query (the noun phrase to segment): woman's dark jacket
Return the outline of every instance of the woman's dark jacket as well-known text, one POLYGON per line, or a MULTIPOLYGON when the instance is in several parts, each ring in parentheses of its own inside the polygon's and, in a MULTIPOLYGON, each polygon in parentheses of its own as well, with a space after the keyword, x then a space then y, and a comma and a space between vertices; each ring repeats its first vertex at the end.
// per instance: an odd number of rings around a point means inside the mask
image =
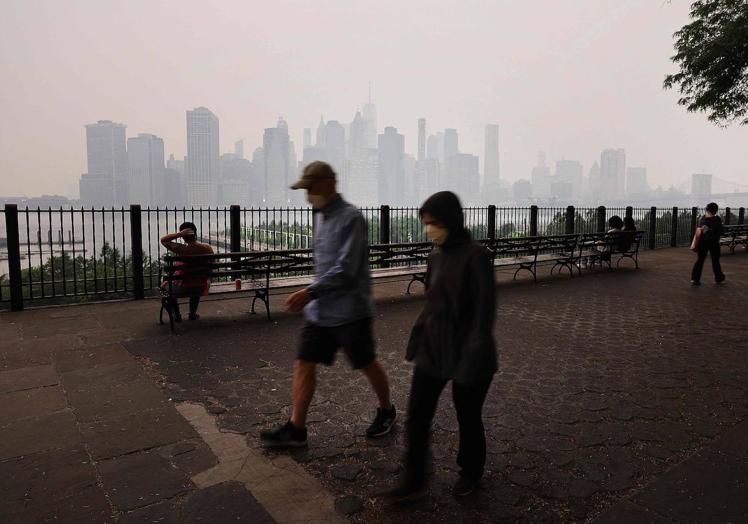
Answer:
POLYGON ((496 312, 496 290, 492 261, 486 249, 466 236, 449 240, 442 247, 435 247, 429 257, 426 278, 426 303, 412 330, 406 354, 407 360, 412 360, 420 370, 436 378, 453 380, 464 385, 478 385, 490 379, 497 369, 497 354, 493 331, 496 312))

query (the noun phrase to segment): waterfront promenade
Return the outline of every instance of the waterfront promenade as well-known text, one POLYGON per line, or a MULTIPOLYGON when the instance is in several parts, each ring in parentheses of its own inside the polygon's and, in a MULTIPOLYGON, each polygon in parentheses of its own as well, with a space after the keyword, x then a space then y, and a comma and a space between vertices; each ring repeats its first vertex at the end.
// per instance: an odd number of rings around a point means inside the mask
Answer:
MULTIPOLYGON (((401 466, 404 416, 393 434, 379 441, 362 436, 376 404, 364 378, 351 372, 344 357, 318 375, 319 388, 309 416, 310 447, 290 453, 267 452, 258 447, 258 430, 283 420, 289 413, 291 369, 301 317, 280 313, 282 297, 274 297, 275 321, 248 315, 247 299, 205 302, 200 322, 179 324, 175 336, 157 322, 157 300, 115 302, 0 313, 0 522, 400 522, 739 522, 748 520, 748 344, 745 325, 748 290, 748 255, 743 250, 722 259, 728 283, 714 286, 707 271, 701 287, 690 287, 688 277, 693 255, 684 248, 643 252, 640 270, 586 272, 582 278, 548 277, 543 269, 540 284, 499 275, 497 335, 501 366, 485 405, 489 458, 482 490, 457 502, 449 493, 456 476, 456 422, 447 390, 435 420, 432 484, 428 497, 412 505, 389 507, 373 495, 393 481, 401 466)), ((395 404, 405 416, 411 366, 402 359, 409 329, 423 304, 420 290, 406 297, 403 282, 375 286, 377 348, 391 377, 395 404)))

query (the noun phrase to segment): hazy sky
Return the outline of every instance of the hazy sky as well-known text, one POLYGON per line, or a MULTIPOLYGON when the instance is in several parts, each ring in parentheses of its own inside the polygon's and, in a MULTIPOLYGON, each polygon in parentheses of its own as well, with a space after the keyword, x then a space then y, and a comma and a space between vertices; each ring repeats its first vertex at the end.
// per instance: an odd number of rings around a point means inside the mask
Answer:
POLYGON ((129 137, 145 131, 164 137, 167 154, 185 155, 185 110, 204 104, 220 117, 221 151, 230 151, 234 141, 243 137, 248 154, 261 143, 263 128, 274 126, 279 116, 286 118, 300 155, 303 127, 315 127, 320 115, 347 123, 366 100, 369 80, 379 112, 379 128, 392 124, 406 134, 406 149, 415 154, 418 117, 426 117, 429 132, 453 126, 460 131, 460 150, 483 156, 483 130, 486 123, 500 124, 501 172, 508 181, 527 177, 540 149, 553 161, 561 158, 582 160, 586 171, 604 147, 625 147, 629 165, 646 165, 654 184, 680 183, 694 172, 711 172, 719 177, 748 184, 748 127, 715 128, 702 114, 688 114, 676 104, 676 93, 661 90, 663 76, 672 70, 672 33, 687 22, 689 2, 681 0, 497 1, 452 0, 302 1, 128 1, 0 0, 0 195, 68 193, 86 169, 84 124, 104 118, 127 124, 129 137))

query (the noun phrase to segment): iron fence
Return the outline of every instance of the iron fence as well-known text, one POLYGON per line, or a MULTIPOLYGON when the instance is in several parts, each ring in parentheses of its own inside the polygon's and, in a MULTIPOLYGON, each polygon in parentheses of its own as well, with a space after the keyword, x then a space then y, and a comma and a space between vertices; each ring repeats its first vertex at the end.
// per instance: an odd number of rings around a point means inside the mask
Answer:
MULTIPOLYGON (((39 304, 117 297, 142 297, 158 287, 162 270, 161 261, 166 251, 159 239, 168 232, 176 232, 182 222, 194 222, 200 240, 211 245, 216 252, 301 249, 312 247, 314 214, 310 208, 240 208, 236 206, 212 208, 115 208, 19 209, 13 205, 6 205, 0 216, 0 231, 6 232, 6 239, 0 238, 0 308, 21 309, 24 302, 39 304)), ((689 245, 698 219, 705 211, 700 208, 594 208, 554 207, 500 208, 490 206, 464 208, 465 224, 475 239, 605 231, 612 215, 634 218, 637 229, 644 231, 643 248, 689 245)), ((417 208, 380 206, 360 209, 366 221, 370 243, 401 243, 422 242, 426 240, 417 208)), ((724 208, 720 214, 726 224, 744 223, 745 209, 724 208)))

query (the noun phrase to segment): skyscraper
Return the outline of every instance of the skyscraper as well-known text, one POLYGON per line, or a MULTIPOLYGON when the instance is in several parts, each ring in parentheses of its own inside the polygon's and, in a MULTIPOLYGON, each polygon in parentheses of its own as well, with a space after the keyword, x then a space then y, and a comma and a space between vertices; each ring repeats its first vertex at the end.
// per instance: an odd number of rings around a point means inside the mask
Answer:
POLYGON ((484 165, 482 190, 484 203, 495 203, 499 201, 501 197, 500 177, 499 168, 499 126, 494 124, 489 124, 485 126, 484 149, 484 165))
POLYGON ((303 148, 311 147, 312 146, 311 133, 311 128, 304 128, 303 135, 303 148))
POLYGON ((87 146, 88 176, 81 179, 81 198, 95 200, 102 205, 127 205, 129 200, 128 179, 128 163, 126 147, 126 125, 117 123, 107 120, 101 120, 96 123, 86 125, 87 146))
POLYGON ((626 155, 624 149, 606 149, 601 154, 600 170, 601 194, 602 198, 609 201, 622 200, 625 196, 626 155))
POLYGON ((344 193, 348 191, 346 167, 346 134, 343 126, 338 120, 329 120, 325 125, 325 147, 327 161, 333 168, 337 175, 338 184, 340 191, 344 193))
POLYGON ((488 124, 485 128, 485 140, 484 163, 484 184, 494 183, 498 184, 500 175, 499 158, 499 126, 494 124, 488 124))
POLYGON ((458 134, 456 129, 448 128, 444 130, 444 140, 443 145, 444 149, 443 156, 443 164, 446 165, 451 157, 459 153, 458 134))
POLYGON ((127 147, 129 170, 129 186, 130 202, 144 206, 162 204, 158 201, 165 191, 164 182, 164 143, 162 138, 154 135, 141 133, 136 137, 132 137, 127 140, 127 147))
POLYGON ((263 137, 264 166, 266 195, 266 203, 270 206, 286 206, 289 201, 289 186, 296 169, 296 161, 293 152, 293 144, 289 137, 287 122, 283 118, 279 118, 276 128, 266 128, 263 137))
POLYGON ((377 111, 376 105, 371 102, 371 87, 369 87, 369 96, 368 103, 363 106, 363 119, 365 123, 367 148, 377 149, 378 142, 377 111))
POLYGON ((222 200, 221 204, 226 205, 236 204, 241 206, 248 207, 252 205, 250 197, 252 170, 252 165, 250 161, 234 153, 221 155, 221 171, 222 185, 221 190, 222 200))
POLYGON ((713 176, 710 174, 693 174, 691 182, 691 195, 694 200, 705 200, 711 197, 712 193, 712 180, 713 176))
POLYGON ((234 147, 234 153, 235 157, 240 159, 244 159, 244 142, 243 140, 239 140, 235 142, 234 147))
POLYGON ((368 148, 368 143, 366 135, 366 124, 360 111, 357 111, 349 127, 350 131, 348 142, 348 157, 351 159, 364 153, 368 148))
MULTIPOLYGON (((583 179, 583 167, 580 162, 572 160, 560 160, 556 162, 556 176, 557 182, 568 184, 571 189, 569 198, 579 197, 582 193, 583 179)), ((567 198, 568 192, 566 192, 562 195, 555 191, 553 195, 562 198, 567 198)))
POLYGON ((626 177, 626 191, 627 195, 632 195, 642 196, 649 192, 649 188, 647 178, 647 167, 632 167, 627 168, 626 177))
POLYGON ((535 198, 548 199, 551 195, 551 183, 552 183, 549 166, 546 163, 546 156, 544 152, 539 152, 538 155, 537 165, 532 170, 531 176, 532 190, 532 196, 535 198))
POLYGON ((186 112, 187 121, 187 204, 193 206, 210 206, 216 204, 219 198, 218 191, 220 179, 219 119, 206 107, 199 107, 186 112))
POLYGON ((404 135, 398 133, 395 127, 385 127, 384 133, 379 135, 378 142, 379 186, 379 199, 381 204, 397 205, 403 203, 404 183, 404 169, 405 139, 404 135))
POLYGON ((324 148, 325 144, 325 125, 324 120, 321 114, 319 123, 316 132, 316 144, 315 142, 316 147, 324 148))
POLYGON ((418 154, 417 158, 418 162, 423 162, 426 158, 426 119, 421 117, 418 121, 418 154))
POLYGON ((480 189, 479 158, 475 155, 458 153, 450 156, 447 162, 447 188, 455 192, 460 196, 464 203, 473 204, 477 203, 480 189))

